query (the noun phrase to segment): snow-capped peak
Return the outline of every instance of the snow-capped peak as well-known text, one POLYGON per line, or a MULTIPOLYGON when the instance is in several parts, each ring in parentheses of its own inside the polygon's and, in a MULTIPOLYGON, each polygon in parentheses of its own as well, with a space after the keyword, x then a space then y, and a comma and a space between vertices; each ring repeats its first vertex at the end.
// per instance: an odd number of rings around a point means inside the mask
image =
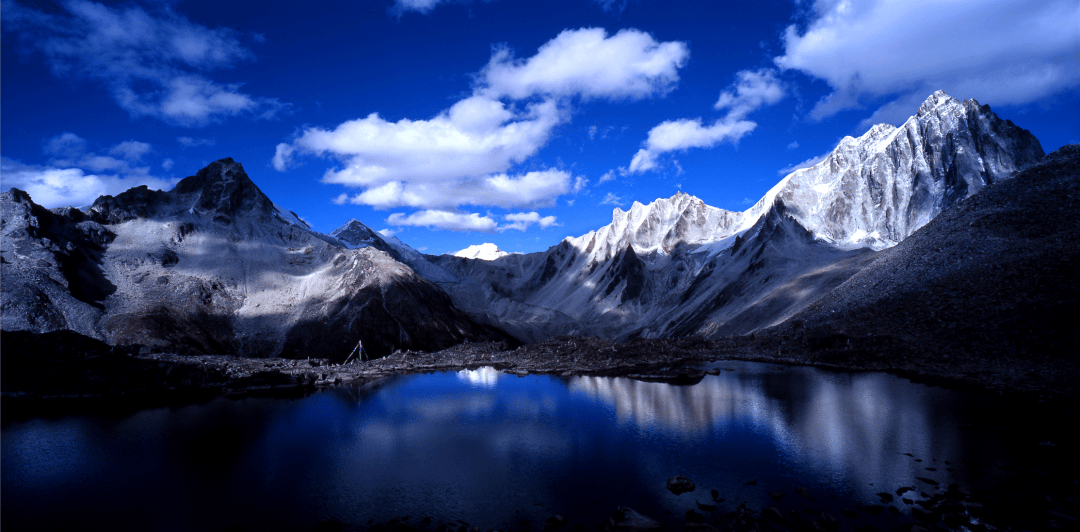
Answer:
POLYGON ((791 215, 820 238, 844 247, 871 247, 879 249, 894 245, 927 223, 941 211, 1043 156, 1039 142, 1028 132, 1000 118, 974 100, 960 101, 939 90, 925 100, 916 114, 899 127, 883 124, 875 125, 859 138, 845 137, 827 157, 816 165, 793 172, 767 195, 783 201, 791 215))
POLYGON ((477 245, 472 245, 453 254, 453 256, 473 259, 486 260, 491 261, 509 254, 502 251, 493 243, 484 243, 477 245))

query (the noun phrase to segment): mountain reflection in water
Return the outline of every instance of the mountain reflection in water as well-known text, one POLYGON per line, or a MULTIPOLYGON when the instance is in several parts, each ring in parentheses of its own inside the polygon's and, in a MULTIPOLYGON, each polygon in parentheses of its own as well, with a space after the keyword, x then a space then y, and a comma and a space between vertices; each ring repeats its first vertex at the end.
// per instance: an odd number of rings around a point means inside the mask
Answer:
POLYGON ((805 487, 818 495, 818 506, 874 502, 874 493, 914 485, 915 476, 962 483, 967 473, 955 463, 995 451, 995 441, 959 427, 984 403, 964 394, 915 384, 884 374, 833 373, 811 368, 780 368, 744 362, 721 362, 713 366, 728 369, 688 387, 608 377, 514 376, 490 369, 403 376, 365 387, 341 387, 298 399, 251 398, 124 412, 4 419, 1 445, 4 528, 27 529, 194 530, 242 525, 249 530, 307 530, 326 518, 358 526, 408 515, 415 521, 426 515, 448 523, 460 519, 484 529, 509 529, 527 520, 538 529, 554 513, 591 527, 622 505, 661 519, 681 515, 718 489, 729 511, 742 501, 758 509, 770 503, 769 492, 805 487), (664 488, 667 477, 688 475, 700 489, 678 497, 664 488))
MULTIPOLYGON (((748 424, 758 431, 768 432, 779 445, 786 461, 813 469, 816 477, 828 479, 837 486, 842 482, 857 489, 856 496, 870 501, 886 486, 914 486, 916 476, 934 476, 925 469, 935 462, 962 459, 967 451, 963 446, 964 401, 949 400, 947 396, 961 394, 915 385, 897 377, 880 373, 833 373, 810 368, 776 368, 754 363, 724 362, 704 367, 736 369, 707 377, 695 386, 679 386, 606 377, 578 377, 570 380, 569 389, 613 404, 619 424, 635 426, 638 431, 671 433, 688 440, 701 439, 735 426, 748 424), (924 464, 903 453, 926 458, 924 464)), ((949 480, 943 473, 938 480, 949 480)), ((947 473, 943 464, 939 472, 947 473)))

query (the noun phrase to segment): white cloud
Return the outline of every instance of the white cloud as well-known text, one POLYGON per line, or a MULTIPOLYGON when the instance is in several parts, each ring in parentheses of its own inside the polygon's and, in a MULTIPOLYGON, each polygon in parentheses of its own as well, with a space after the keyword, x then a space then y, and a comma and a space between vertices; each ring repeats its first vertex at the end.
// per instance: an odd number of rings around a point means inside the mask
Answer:
POLYGON ((599 204, 602 205, 608 204, 612 205, 619 206, 623 203, 623 199, 615 194, 609 192, 599 204))
POLYGON ((170 190, 175 184, 176 180, 163 179, 144 174, 127 175, 113 174, 107 175, 89 174, 78 168, 63 168, 52 166, 31 166, 6 158, 0 158, 0 172, 3 176, 3 185, 5 189, 14 187, 28 192, 35 202, 47 208, 66 206, 82 206, 89 205, 101 195, 115 195, 128 189, 142 185, 146 185, 152 189, 170 190))
POLYGON ((109 150, 109 154, 113 156, 118 156, 130 162, 137 162, 145 155, 151 151, 151 144, 130 140, 119 143, 109 150))
POLYGON ((93 173, 111 172, 123 175, 145 175, 150 170, 148 166, 140 167, 132 166, 140 163, 142 156, 151 151, 152 145, 132 140, 119 143, 108 150, 109 155, 100 155, 89 151, 89 142, 73 133, 68 132, 50 138, 43 143, 43 153, 51 156, 48 162, 49 167, 68 168, 76 167, 93 173), (113 156, 118 154, 120 158, 113 156))
POLYGON ((439 210, 423 210, 411 214, 407 216, 402 213, 393 213, 385 220, 388 224, 398 226, 414 226, 462 232, 470 231, 485 232, 495 232, 498 224, 489 216, 481 216, 476 213, 462 213, 439 210))
MULTIPOLYGON (((170 190, 179 179, 166 179, 150 175, 150 166, 140 166, 143 156, 154 150, 150 144, 132 140, 121 142, 105 151, 110 155, 103 155, 90 151, 89 142, 73 133, 66 132, 43 141, 43 152, 50 157, 45 165, 35 166, 4 158, 2 172, 4 189, 14 187, 27 191, 38 204, 48 207, 88 205, 101 195, 114 195, 140 185, 146 185, 153 189, 170 190)), ((173 162, 167 158, 163 166, 171 166, 173 162)))
POLYGON ((785 90, 774 71, 767 70, 747 71, 736 73, 737 79, 732 88, 722 92, 714 107, 718 110, 728 109, 726 115, 709 126, 703 126, 701 118, 666 121, 654 127, 649 133, 645 145, 633 157, 629 167, 629 173, 641 173, 659 167, 659 156, 664 153, 692 148, 709 148, 723 141, 736 141, 756 128, 757 123, 744 119, 747 115, 763 106, 775 104, 785 96, 785 90))
POLYGON ((576 194, 588 186, 589 180, 582 176, 578 176, 575 180, 572 188, 572 192, 576 194))
POLYGON ((689 56, 689 47, 683 42, 657 42, 647 33, 632 29, 622 30, 610 37, 602 27, 573 30, 566 30, 540 47, 537 54, 526 60, 515 60, 509 48, 498 48, 479 75, 482 85, 480 92, 494 98, 505 97, 522 99, 537 95, 558 97, 575 96, 586 98, 627 98, 636 99, 667 94, 678 81, 678 70, 689 56))
POLYGON ((61 3, 65 12, 56 14, 37 12, 16 3, 4 3, 4 24, 22 34, 27 44, 43 54, 55 75, 92 79, 104 84, 118 104, 133 116, 151 116, 172 124, 187 126, 201 126, 240 114, 269 118, 285 106, 275 99, 254 97, 241 93, 236 85, 221 84, 207 78, 204 73, 211 70, 231 67, 235 63, 253 59, 254 55, 241 44, 233 30, 226 28, 208 28, 192 22, 173 11, 167 3, 154 4, 149 10, 137 5, 111 7, 83 0, 61 3))
POLYGON ((597 185, 602 184, 606 182, 612 181, 616 178, 616 174, 615 170, 610 170, 602 175, 599 179, 597 185))
POLYGON ((793 141, 787 145, 787 149, 792 150, 790 149, 795 149, 799 147, 799 143, 797 141, 793 141))
POLYGON ((188 148, 202 146, 211 146, 216 143, 215 139, 198 138, 194 138, 186 136, 180 136, 175 139, 185 148, 188 148))
POLYGON ((493 206, 505 208, 522 207, 546 207, 554 205, 555 198, 570 191, 570 175, 561 171, 549 170, 528 173, 516 176, 497 174, 440 183, 436 181, 426 182, 389 181, 350 197, 343 193, 334 202, 367 205, 381 209, 405 206, 412 207, 457 207, 462 205, 493 206))
POLYGON ((725 119, 729 121, 741 119, 761 107, 779 102, 785 95, 784 87, 776 77, 775 72, 770 70, 759 70, 755 71, 740 71, 737 75, 737 80, 733 91, 723 91, 714 106, 716 110, 729 109, 728 113, 725 119))
POLYGON ((684 119, 673 121, 666 121, 654 127, 649 133, 645 148, 640 149, 632 159, 629 169, 630 173, 639 173, 653 169, 657 166, 657 156, 662 153, 696 147, 705 149, 725 140, 737 140, 757 127, 755 122, 742 120, 731 122, 721 120, 708 127, 703 126, 700 118, 692 120, 684 119))
POLYGON ((365 118, 345 122, 333 130, 309 128, 291 144, 279 143, 273 161, 274 167, 279 170, 287 169, 296 153, 330 154, 345 162, 345 168, 327 171, 323 181, 351 186, 380 186, 395 181, 426 183, 444 183, 502 171, 536 153, 547 141, 553 128, 565 119, 565 113, 551 100, 529 105, 524 112, 516 113, 500 102, 479 97, 472 97, 462 101, 430 120, 415 120, 386 121, 374 113, 365 118))
POLYGON ((384 237, 390 237, 395 235, 400 232, 389 228, 385 228, 377 232, 384 237))
POLYGON ((538 212, 526 212, 508 214, 504 216, 504 220, 512 223, 502 225, 498 227, 498 231, 513 230, 526 231, 531 225, 538 224, 543 229, 554 226, 559 226, 555 216, 551 216, 541 217, 538 212))
POLYGON ((430 119, 387 121, 376 113, 343 123, 332 129, 306 128, 291 142, 278 144, 271 162, 276 170, 287 171, 301 155, 331 156, 342 164, 324 173, 323 182, 363 188, 359 194, 339 196, 334 202, 349 202, 383 208, 406 206, 440 211, 465 205, 529 208, 552 206, 559 195, 582 190, 588 181, 557 170, 535 171, 513 176, 505 172, 536 154, 549 140, 555 128, 569 120, 570 98, 642 98, 666 94, 678 80, 678 69, 689 55, 685 43, 655 41, 649 34, 627 29, 609 37, 603 29, 566 30, 544 45, 529 59, 517 60, 506 47, 496 48, 488 64, 477 75, 473 94, 430 119))
POLYGON ((169 171, 174 167, 175 162, 170 158, 167 158, 162 161, 161 165, 164 170, 169 171))
MULTIPOLYGON (((1080 86, 1080 25, 1080 4, 1073 0, 1000 0, 992 3, 976 0, 941 2, 934 0, 913 0, 905 2, 816 0, 813 18, 802 33, 793 24, 785 32, 785 54, 774 59, 779 68, 798 70, 829 83, 834 91, 816 104, 810 115, 817 120, 848 108, 858 108, 863 97, 898 97, 897 101, 921 100, 938 88, 960 98, 974 97, 996 105, 1028 103, 1080 86), (888 50, 888 60, 882 60, 882 50, 888 50)), ((898 109, 885 109, 879 117, 897 119, 898 109)), ((910 116, 914 106, 904 111, 910 116)))

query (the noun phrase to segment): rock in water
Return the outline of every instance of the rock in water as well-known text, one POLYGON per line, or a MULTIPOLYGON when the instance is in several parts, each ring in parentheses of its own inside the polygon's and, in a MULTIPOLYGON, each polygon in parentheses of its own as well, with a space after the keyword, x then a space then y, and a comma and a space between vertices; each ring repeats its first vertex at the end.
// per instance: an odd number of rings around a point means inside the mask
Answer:
POLYGON ((682 476, 673 476, 668 479, 666 485, 668 490, 677 495, 688 492, 693 492, 696 486, 690 479, 682 476))

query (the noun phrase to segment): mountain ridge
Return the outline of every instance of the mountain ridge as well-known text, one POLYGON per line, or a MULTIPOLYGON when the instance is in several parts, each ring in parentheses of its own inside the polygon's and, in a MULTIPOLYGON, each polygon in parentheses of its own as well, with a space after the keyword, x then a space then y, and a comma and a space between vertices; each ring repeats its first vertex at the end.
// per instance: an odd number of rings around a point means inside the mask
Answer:
POLYGON ((468 340, 500 340, 506 337, 496 329, 477 324, 455 308, 446 294, 393 256, 395 250, 388 245, 350 249, 338 239, 313 231, 294 214, 278 207, 253 184, 240 164, 228 158, 213 162, 166 193, 137 187, 116 196, 102 196, 84 213, 75 209, 45 210, 35 205, 26 193, 14 189, 0 195, 3 223, 2 329, 40 332, 67 329, 120 346, 140 345, 187 354, 225 353, 256 357, 279 356, 345 358, 360 340, 371 355, 384 355, 399 349, 435 350, 468 340))
POLYGON ((868 264, 868 251, 890 248, 950 206, 1044 156, 1036 138, 972 99, 962 103, 939 90, 928 97, 915 114, 899 127, 878 124, 859 138, 847 137, 819 164, 790 173, 746 211, 736 212, 710 207, 698 198, 681 192, 645 205, 637 202, 627 211, 613 209, 612 223, 577 237, 568 237, 546 251, 481 263, 442 256, 427 258, 463 281, 443 284, 460 307, 496 326, 537 328, 527 334, 529 340, 570 332, 619 339, 694 334, 710 335, 744 334, 779 323, 868 264), (527 321, 513 315, 511 302, 526 305, 532 316, 527 321), (802 250, 796 257, 776 243, 780 240, 802 250), (493 317, 488 308, 503 309, 493 317))

